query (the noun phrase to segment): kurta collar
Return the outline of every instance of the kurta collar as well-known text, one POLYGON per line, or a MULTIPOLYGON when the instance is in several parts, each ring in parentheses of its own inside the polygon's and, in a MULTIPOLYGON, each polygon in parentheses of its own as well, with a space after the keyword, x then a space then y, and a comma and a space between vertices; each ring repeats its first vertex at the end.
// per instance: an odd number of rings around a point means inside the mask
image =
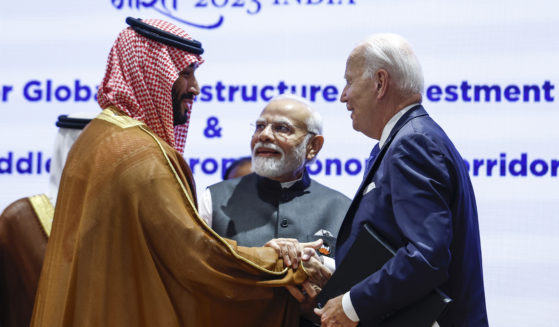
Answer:
POLYGON ((290 188, 283 189, 280 182, 258 175, 257 176, 258 185, 260 189, 265 190, 269 192, 277 192, 279 193, 283 191, 291 192, 302 191, 309 187, 311 181, 308 173, 306 169, 303 172, 302 178, 295 182, 290 188))

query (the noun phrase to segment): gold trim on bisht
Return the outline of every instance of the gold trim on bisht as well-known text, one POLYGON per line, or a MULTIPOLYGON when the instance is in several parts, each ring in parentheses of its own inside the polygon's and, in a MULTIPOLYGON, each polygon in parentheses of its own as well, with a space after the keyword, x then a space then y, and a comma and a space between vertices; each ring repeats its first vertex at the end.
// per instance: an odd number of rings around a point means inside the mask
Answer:
POLYGON ((43 194, 33 196, 29 197, 29 200, 47 236, 50 237, 54 213, 54 207, 47 196, 43 194))
POLYGON ((116 125, 122 128, 128 128, 142 125, 146 125, 144 123, 129 116, 125 114, 120 112, 116 107, 108 107, 101 112, 95 119, 101 119, 116 125))

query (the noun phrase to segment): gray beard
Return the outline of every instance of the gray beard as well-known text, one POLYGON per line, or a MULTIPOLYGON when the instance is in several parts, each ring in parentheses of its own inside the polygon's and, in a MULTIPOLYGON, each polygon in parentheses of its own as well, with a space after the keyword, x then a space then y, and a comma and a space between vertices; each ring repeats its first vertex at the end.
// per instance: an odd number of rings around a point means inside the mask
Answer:
MULTIPOLYGON (((255 156, 255 152, 254 150, 252 156, 252 169, 257 174, 269 178, 274 178, 291 173, 299 169, 305 165, 306 146, 308 139, 307 137, 303 142, 295 148, 293 152, 287 155, 283 151, 280 147, 274 147, 275 150, 281 153, 281 157, 279 159, 275 158, 270 158, 255 156)), ((265 145, 259 141, 254 148, 256 150, 259 145, 265 145)))

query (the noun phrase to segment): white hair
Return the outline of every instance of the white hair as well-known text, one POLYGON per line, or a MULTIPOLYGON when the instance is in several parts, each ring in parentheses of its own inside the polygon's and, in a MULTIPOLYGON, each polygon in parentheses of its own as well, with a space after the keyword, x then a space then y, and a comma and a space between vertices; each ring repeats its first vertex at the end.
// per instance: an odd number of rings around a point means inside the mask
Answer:
POLYGON ((310 114, 305 123, 307 126, 307 130, 317 135, 322 135, 323 129, 323 123, 321 115, 312 107, 309 101, 302 97, 294 94, 283 93, 276 96, 271 99, 269 103, 280 100, 287 100, 296 101, 302 103, 306 107, 310 114))
POLYGON ((397 87, 402 94, 408 96, 414 94, 423 94, 424 90, 424 80, 421 66, 416 56, 410 43, 399 35, 386 33, 387 34, 374 34, 359 44, 355 49, 363 49, 364 67, 363 77, 368 78, 374 78, 374 74, 380 69, 385 69, 393 79, 397 87))

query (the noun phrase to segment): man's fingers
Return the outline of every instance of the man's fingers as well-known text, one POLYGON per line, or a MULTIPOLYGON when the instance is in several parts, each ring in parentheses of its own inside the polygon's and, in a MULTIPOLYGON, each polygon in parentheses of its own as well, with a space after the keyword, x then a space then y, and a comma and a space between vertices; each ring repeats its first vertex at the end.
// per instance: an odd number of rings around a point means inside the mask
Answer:
POLYGON ((279 258, 283 259, 284 265, 293 269, 297 269, 301 261, 307 261, 311 258, 316 255, 315 249, 319 249, 323 242, 322 238, 312 242, 300 243, 295 239, 279 238, 281 239, 273 239, 267 242, 265 246, 273 248, 277 253, 279 258))
POLYGON ((302 252, 301 259, 304 261, 308 261, 312 256, 316 255, 316 252, 314 248, 313 248, 308 247, 303 249, 303 254, 302 252))
POLYGON ((287 246, 288 257, 289 255, 292 266, 293 269, 297 269, 301 254, 296 247, 291 244, 287 246))
POLYGON ((323 243, 323 241, 322 239, 318 239, 318 240, 312 242, 302 243, 301 244, 302 247, 305 248, 312 248, 316 250, 317 249, 321 247, 323 243))
POLYGON ((303 247, 311 247, 315 249, 316 249, 320 248, 323 244, 323 239, 318 239, 318 240, 311 242, 307 242, 308 246, 306 245, 303 247))
POLYGON ((321 317, 322 313, 322 310, 324 309, 314 308, 314 313, 320 317, 321 317))
POLYGON ((265 245, 265 246, 270 247, 274 249, 278 255, 279 258, 282 258, 286 267, 291 267, 292 263, 290 258, 289 256, 289 252, 286 243, 282 242, 282 240, 280 239, 275 239, 268 241, 265 245))
POLYGON ((292 263, 288 254, 284 254, 283 256, 284 264, 286 267, 292 267, 292 263))
POLYGON ((307 261, 315 254, 314 251, 322 246, 323 242, 323 239, 319 239, 313 242, 302 243, 300 244, 302 248, 303 248, 301 257, 303 261, 307 261))
POLYGON ((281 244, 280 249, 278 256, 284 259, 284 265, 287 267, 291 267, 291 262, 288 251, 287 247, 285 244, 281 244))
POLYGON ((321 290, 321 288, 317 285, 315 285, 309 282, 310 281, 305 281, 302 285, 305 291, 311 298, 315 298, 321 290))
POLYGON ((266 247, 270 247, 274 249, 278 254, 279 256, 281 251, 279 244, 274 240, 269 240, 265 245, 266 247))

